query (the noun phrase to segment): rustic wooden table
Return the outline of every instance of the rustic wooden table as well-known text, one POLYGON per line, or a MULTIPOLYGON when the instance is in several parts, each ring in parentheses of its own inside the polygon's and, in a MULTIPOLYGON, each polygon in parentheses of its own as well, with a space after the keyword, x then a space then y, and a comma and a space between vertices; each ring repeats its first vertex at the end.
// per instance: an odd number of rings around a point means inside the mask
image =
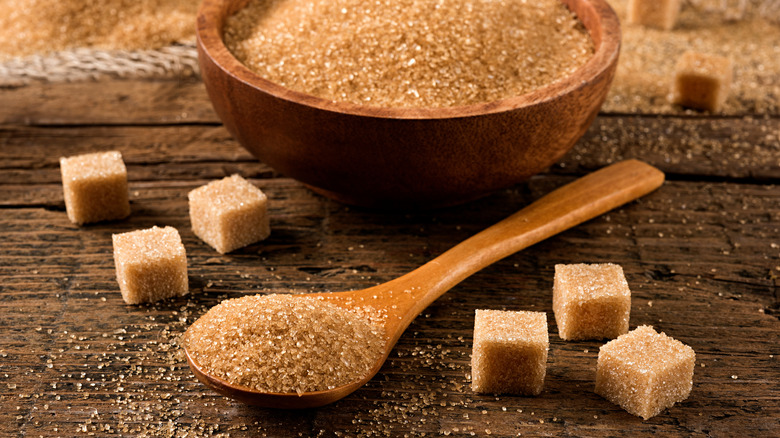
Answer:
POLYGON ((226 133, 213 113, 201 84, 195 80, 137 80, 31 85, 0 90, 0 424, 1 436, 46 436, 109 435, 188 436, 223 434, 233 436, 433 436, 514 435, 591 436, 645 435, 780 436, 780 186, 780 118, 759 116, 604 114, 559 165, 525 183, 469 204, 433 212, 381 213, 345 206, 321 197, 253 159, 226 133), (342 401, 319 409, 287 411, 248 407, 219 397, 195 380, 182 359, 177 337, 204 311, 224 298, 273 291, 332 291, 362 288, 397 277, 568 181, 622 158, 640 158, 667 172, 668 182, 653 194, 508 258, 466 280, 427 309, 406 331, 386 365, 370 383, 342 401), (612 262, 622 264, 632 291, 631 328, 647 323, 693 347, 697 356, 693 389, 689 399, 645 422, 592 393, 599 342, 561 342, 552 316, 551 291, 555 263, 612 262), (468 375, 475 308, 544 310, 550 315, 551 345, 545 391, 538 397, 490 396, 472 394, 468 375), (124 305, 115 280, 111 233, 169 224, 179 229, 188 252, 191 296, 146 307, 124 305), (190 229, 186 193, 195 187, 234 172, 249 178, 270 196, 273 233, 268 240, 222 257, 194 236, 190 229), (133 215, 126 220, 80 227, 70 224, 64 211, 58 157, 109 149, 121 150, 128 167, 133 215))

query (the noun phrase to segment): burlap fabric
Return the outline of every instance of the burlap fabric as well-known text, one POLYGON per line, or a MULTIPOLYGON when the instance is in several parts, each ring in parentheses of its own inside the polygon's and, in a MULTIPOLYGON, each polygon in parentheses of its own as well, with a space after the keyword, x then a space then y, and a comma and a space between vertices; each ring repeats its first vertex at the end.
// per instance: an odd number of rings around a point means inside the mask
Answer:
POLYGON ((177 44, 155 50, 145 50, 129 51, 82 48, 20 58, 14 58, 0 62, 0 86, 12 86, 23 85, 34 81, 61 82, 102 79, 108 78, 180 77, 195 76, 199 74, 196 49, 194 43, 177 44))

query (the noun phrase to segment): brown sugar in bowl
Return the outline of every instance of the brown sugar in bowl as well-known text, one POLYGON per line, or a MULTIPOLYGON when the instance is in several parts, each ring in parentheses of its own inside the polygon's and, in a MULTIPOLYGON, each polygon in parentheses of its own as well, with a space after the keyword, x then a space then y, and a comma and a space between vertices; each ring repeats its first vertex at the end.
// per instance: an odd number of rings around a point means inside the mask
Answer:
POLYGON ((336 102, 291 90, 262 78, 243 65, 229 52, 222 39, 225 20, 245 6, 249 0, 204 0, 199 11, 197 25, 197 43, 202 77, 215 110, 230 133, 257 158, 285 175, 303 182, 317 192, 346 203, 383 208, 413 208, 451 205, 471 200, 522 181, 552 165, 566 153, 590 126, 606 96, 616 68, 620 45, 620 30, 618 18, 605 0, 562 0, 584 25, 593 40, 595 51, 592 57, 570 76, 526 94, 492 102, 440 108, 397 108, 364 106, 347 102, 336 102))

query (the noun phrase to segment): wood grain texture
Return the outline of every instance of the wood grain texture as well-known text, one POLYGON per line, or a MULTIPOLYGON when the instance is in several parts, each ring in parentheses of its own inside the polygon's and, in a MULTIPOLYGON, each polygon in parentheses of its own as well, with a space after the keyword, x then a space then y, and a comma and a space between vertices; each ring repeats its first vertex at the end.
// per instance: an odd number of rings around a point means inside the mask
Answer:
MULTIPOLYGON (((639 115, 602 115, 578 145, 551 171, 467 205, 423 213, 382 213, 347 207, 324 198, 254 160, 220 127, 170 119, 189 98, 133 112, 123 119, 84 108, 84 100, 51 86, 48 106, 35 117, 61 114, 56 124, 4 120, 0 132, 0 436, 168 436, 228 434, 232 436, 420 436, 518 435, 587 436, 775 436, 780 414, 780 189, 777 171, 778 119, 680 118, 639 115), (640 158, 665 170, 670 179, 653 194, 500 261, 466 280, 428 307, 401 337, 388 362, 368 385, 331 406, 301 411, 257 409, 233 403, 208 390, 190 374, 175 340, 193 320, 224 298, 269 291, 316 292, 362 289, 400 276, 577 176, 623 158, 640 158), (693 347, 698 356, 691 398, 644 422, 592 393, 599 342, 562 342, 551 317, 551 346, 545 390, 538 398, 473 395, 468 377, 475 308, 542 310, 552 315, 551 294, 555 263, 614 262, 623 265, 632 293, 631 327, 647 323, 693 347), (154 225, 173 225, 180 231, 189 256, 191 296, 150 306, 125 306, 115 282, 110 234, 154 225), (268 240, 222 257, 190 232, 186 193, 201 184, 233 172, 241 172, 270 196, 273 233, 268 240), (63 154, 120 148, 128 163, 133 214, 127 220, 77 228, 66 218, 56 160, 63 154)), ((203 92, 185 83, 128 81, 124 87, 148 91, 170 87, 169 97, 203 92)), ((122 88, 122 82, 90 84, 97 100, 122 88)), ((18 114, 34 114, 38 100, 13 102, 18 114)), ((19 95, 24 89, 0 90, 0 103, 19 95)), ((154 95, 137 94, 135 102, 154 102, 154 95)))
POLYGON ((453 431, 456 436, 489 429, 496 434, 532 433, 612 435, 628 430, 637 435, 659 432, 728 435, 742 429, 768 435, 779 417, 777 347, 779 340, 776 266, 780 265, 778 252, 771 244, 780 223, 780 195, 776 189, 728 184, 669 183, 647 198, 512 256, 467 280, 429 307, 401 338, 388 363, 368 385, 342 401, 315 411, 283 412, 244 407, 216 396, 192 378, 182 360, 171 356, 169 334, 180 334, 192 320, 223 298, 264 291, 325 291, 367 287, 399 276, 518 207, 566 181, 565 177, 546 177, 520 190, 505 191, 470 206, 427 215, 386 215, 350 209, 315 196, 292 180, 256 181, 272 198, 272 238, 228 256, 219 256, 190 232, 186 214, 184 193, 201 182, 141 189, 129 221, 78 229, 60 212, 31 208, 7 209, 2 217, 2 327, 3 380, 1 421, 35 434, 56 435, 54 428, 73 433, 80 425, 125 424, 129 431, 165 428, 171 410, 179 412, 175 419, 185 428, 195 427, 199 418, 223 432, 240 425, 274 436, 299 431, 308 437, 320 429, 358 434, 387 431, 391 434, 453 431), (585 261, 621 263, 633 291, 631 327, 649 323, 693 347, 697 353, 695 387, 689 400, 644 423, 591 393, 598 342, 560 342, 551 319, 551 348, 545 392, 538 398, 479 396, 471 393, 467 377, 473 314, 475 308, 550 310, 553 264, 585 261), (114 280, 109 234, 153 225, 176 225, 188 250, 192 294, 189 298, 147 307, 124 306, 114 280))
POLYGON ((33 83, 26 86, 2 89, 3 103, 0 107, 0 123, 24 125, 125 125, 199 123, 219 123, 218 119, 212 108, 202 82, 194 78, 149 81, 135 80, 112 80, 65 83, 33 83))

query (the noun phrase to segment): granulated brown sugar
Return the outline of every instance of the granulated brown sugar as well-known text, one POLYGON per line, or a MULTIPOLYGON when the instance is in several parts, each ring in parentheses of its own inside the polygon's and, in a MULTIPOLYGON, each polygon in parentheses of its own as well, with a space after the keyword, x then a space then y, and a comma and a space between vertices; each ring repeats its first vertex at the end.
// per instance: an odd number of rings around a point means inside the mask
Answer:
POLYGON ((207 312, 186 331, 185 342, 189 353, 205 371, 228 382, 266 392, 299 393, 334 388, 364 377, 382 353, 383 342, 381 329, 371 325, 368 319, 322 300, 286 295, 255 295, 224 301, 207 312))
MULTIPOLYGON (((720 110, 723 114, 770 113, 780 112, 780 83, 777 79, 780 65, 780 2, 773 0, 724 1, 717 0, 691 0, 684 3, 676 26, 671 32, 622 22, 622 45, 618 68, 612 87, 602 110, 608 112, 633 113, 678 113, 689 111, 671 103, 670 95, 676 62, 686 50, 728 57, 733 61, 734 77, 729 98, 720 110)), ((628 0, 609 0, 621 20, 625 20, 628 0)))
POLYGON ((565 77, 582 65, 593 55, 593 44, 583 26, 559 0, 455 1, 431 0, 379 0, 371 2, 360 0, 251 0, 245 8, 227 20, 224 38, 229 49, 241 62, 261 76, 289 88, 331 100, 386 107, 444 107, 491 101, 523 94, 565 77))
POLYGON ((0 60, 15 57, 79 47, 91 47, 107 49, 149 49, 160 48, 173 42, 193 39, 195 17, 199 0, 107 0, 95 1, 73 0, 0 0, 0 60))

